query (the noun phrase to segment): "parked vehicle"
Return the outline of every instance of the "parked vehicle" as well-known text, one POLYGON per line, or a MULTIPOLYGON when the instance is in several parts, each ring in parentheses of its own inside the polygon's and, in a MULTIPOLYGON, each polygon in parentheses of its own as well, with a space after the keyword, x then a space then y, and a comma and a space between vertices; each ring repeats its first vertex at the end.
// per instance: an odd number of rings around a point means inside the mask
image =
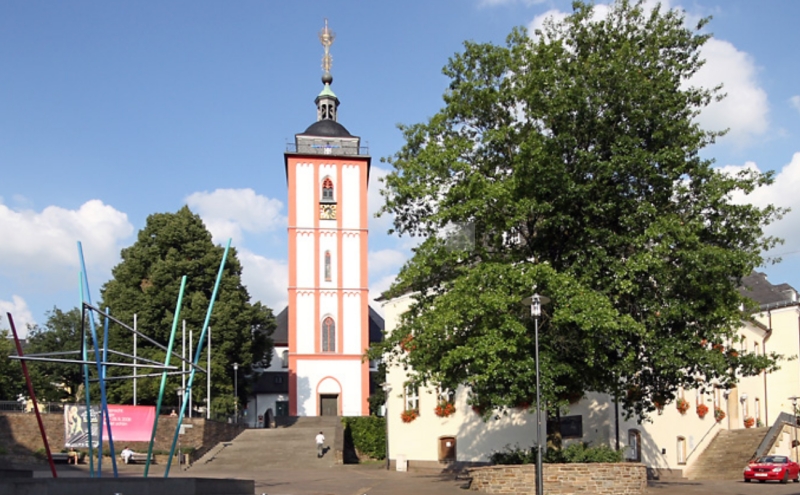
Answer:
POLYGON ((787 483, 790 479, 794 482, 800 482, 800 466, 795 462, 790 460, 787 456, 777 455, 766 455, 754 461, 744 468, 744 481, 749 482, 752 480, 757 480, 762 483, 768 481, 778 481, 782 483, 787 483))

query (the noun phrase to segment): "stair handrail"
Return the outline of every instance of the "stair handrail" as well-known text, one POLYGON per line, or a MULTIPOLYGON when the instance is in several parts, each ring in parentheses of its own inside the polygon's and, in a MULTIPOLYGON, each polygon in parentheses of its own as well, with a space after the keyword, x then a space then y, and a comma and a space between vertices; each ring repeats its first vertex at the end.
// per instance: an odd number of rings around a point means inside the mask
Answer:
POLYGON ((688 463, 689 460, 694 452, 702 445, 704 445, 704 441, 711 431, 718 427, 720 427, 720 423, 715 421, 711 426, 706 432, 700 440, 686 457, 684 462, 688 463))
POLYGON ((758 458, 766 454, 772 447, 777 439, 778 436, 782 431, 785 424, 793 425, 796 429, 797 426, 795 416, 796 415, 785 412, 781 412, 759 445, 753 457, 754 458, 758 458))

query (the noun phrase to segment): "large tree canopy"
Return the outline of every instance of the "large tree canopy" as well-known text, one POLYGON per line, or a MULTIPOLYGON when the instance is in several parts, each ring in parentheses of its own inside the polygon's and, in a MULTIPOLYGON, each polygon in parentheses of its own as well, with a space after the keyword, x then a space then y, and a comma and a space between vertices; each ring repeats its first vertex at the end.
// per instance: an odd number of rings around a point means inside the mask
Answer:
MULTIPOLYGON (((193 330, 195 350, 205 317, 224 249, 213 244, 210 234, 199 217, 185 207, 175 213, 154 214, 148 217, 145 228, 139 232, 137 241, 121 253, 122 261, 112 270, 113 278, 101 288, 102 308, 109 307, 113 316, 131 325, 136 313, 138 330, 165 345, 169 339, 182 275, 188 276, 180 318, 186 321, 187 331, 193 330)), ((210 324, 212 331, 212 410, 228 412, 233 410, 233 362, 239 363, 240 386, 246 387, 248 383, 244 378, 252 372, 252 366, 267 366, 273 350, 270 337, 275 325, 272 310, 258 302, 251 304, 248 292, 241 282, 241 265, 237 258, 235 249, 230 249, 210 324)), ((139 380, 137 395, 139 404, 155 404, 161 379, 139 380)), ((113 350, 132 353, 132 332, 113 326, 114 330, 109 339, 113 350)), ((110 382, 108 393, 110 400, 128 402, 132 401, 132 381, 110 382)), ((138 355, 163 362, 165 353, 142 339, 138 339, 138 355)), ((198 372, 193 389, 194 404, 202 406, 205 396, 205 375, 198 372)), ((172 376, 168 383, 166 404, 174 404, 177 400, 176 392, 180 385, 180 377, 172 376)), ((130 369, 115 368, 114 374, 130 374, 130 369)), ((175 346, 176 352, 180 353, 180 327, 175 346)), ((246 396, 246 388, 238 391, 238 396, 246 396)), ((206 358, 204 353, 200 365, 205 367, 206 358)), ((172 364, 180 364, 173 359, 172 364)))
MULTIPOLYGON (((81 313, 77 307, 65 312, 55 307, 47 313, 47 321, 43 326, 36 325, 29 329, 25 354, 38 354, 55 352, 74 351, 81 349, 81 313)), ((82 369, 81 365, 47 362, 32 362, 27 363, 38 401, 44 401, 83 400, 79 393, 82 389, 83 381, 82 369)), ((78 355, 65 355, 58 358, 77 359, 78 355)))
POLYGON ((406 144, 389 161, 396 169, 385 179, 386 204, 381 213, 394 215, 394 232, 424 238, 401 271, 389 295, 415 292, 415 302, 397 330, 373 354, 386 354, 412 369, 412 381, 452 387, 469 385, 472 403, 486 410, 531 403, 535 393, 533 321, 521 301, 535 290, 552 298, 540 322, 541 381, 544 398, 554 406, 588 390, 615 393, 629 412, 642 415, 673 398, 680 387, 731 386, 739 376, 772 368, 776 357, 720 352, 720 345, 731 345, 743 316, 737 282, 763 262, 762 253, 778 241, 764 235, 763 228, 782 213, 777 208, 732 203, 731 196, 772 182, 772 175, 747 171, 735 176, 721 174, 698 153, 722 133, 700 129, 694 118, 720 91, 690 86, 692 76, 702 64, 698 51, 709 36, 686 27, 682 12, 644 9, 640 3, 618 1, 605 19, 594 19, 592 5, 576 2, 573 13, 562 21, 549 23, 530 38, 522 28, 511 32, 506 47, 469 42, 443 69, 451 81, 443 108, 426 122, 402 127, 406 144))

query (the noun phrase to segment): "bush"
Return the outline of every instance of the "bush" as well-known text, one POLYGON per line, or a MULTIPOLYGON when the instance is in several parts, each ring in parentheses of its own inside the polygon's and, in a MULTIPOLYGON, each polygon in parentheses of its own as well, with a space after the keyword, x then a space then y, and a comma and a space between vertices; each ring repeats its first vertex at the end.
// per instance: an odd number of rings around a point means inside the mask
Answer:
MULTIPOLYGON (((342 418, 345 440, 352 441, 352 445, 359 454, 368 456, 374 459, 385 459, 386 453, 385 418, 376 416, 366 416, 364 417, 348 417, 342 418)), ((345 445, 346 450, 350 445, 345 445)))
MULTIPOLYGON (((623 458, 622 452, 613 449, 607 446, 590 447, 588 443, 574 443, 561 450, 550 449, 544 454, 543 462, 550 463, 613 463, 622 462, 623 458)), ((493 464, 507 465, 520 464, 534 464, 536 459, 534 447, 523 449, 518 444, 513 448, 507 446, 501 451, 493 453, 490 458, 493 464)))

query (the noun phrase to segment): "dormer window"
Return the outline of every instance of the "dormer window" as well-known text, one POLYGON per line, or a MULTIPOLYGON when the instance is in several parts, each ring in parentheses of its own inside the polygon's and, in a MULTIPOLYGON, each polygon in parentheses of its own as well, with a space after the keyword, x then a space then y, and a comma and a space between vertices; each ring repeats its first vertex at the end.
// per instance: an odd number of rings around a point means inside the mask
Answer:
POLYGON ((322 202, 334 202, 334 194, 333 183, 329 177, 325 177, 322 183, 322 202))

